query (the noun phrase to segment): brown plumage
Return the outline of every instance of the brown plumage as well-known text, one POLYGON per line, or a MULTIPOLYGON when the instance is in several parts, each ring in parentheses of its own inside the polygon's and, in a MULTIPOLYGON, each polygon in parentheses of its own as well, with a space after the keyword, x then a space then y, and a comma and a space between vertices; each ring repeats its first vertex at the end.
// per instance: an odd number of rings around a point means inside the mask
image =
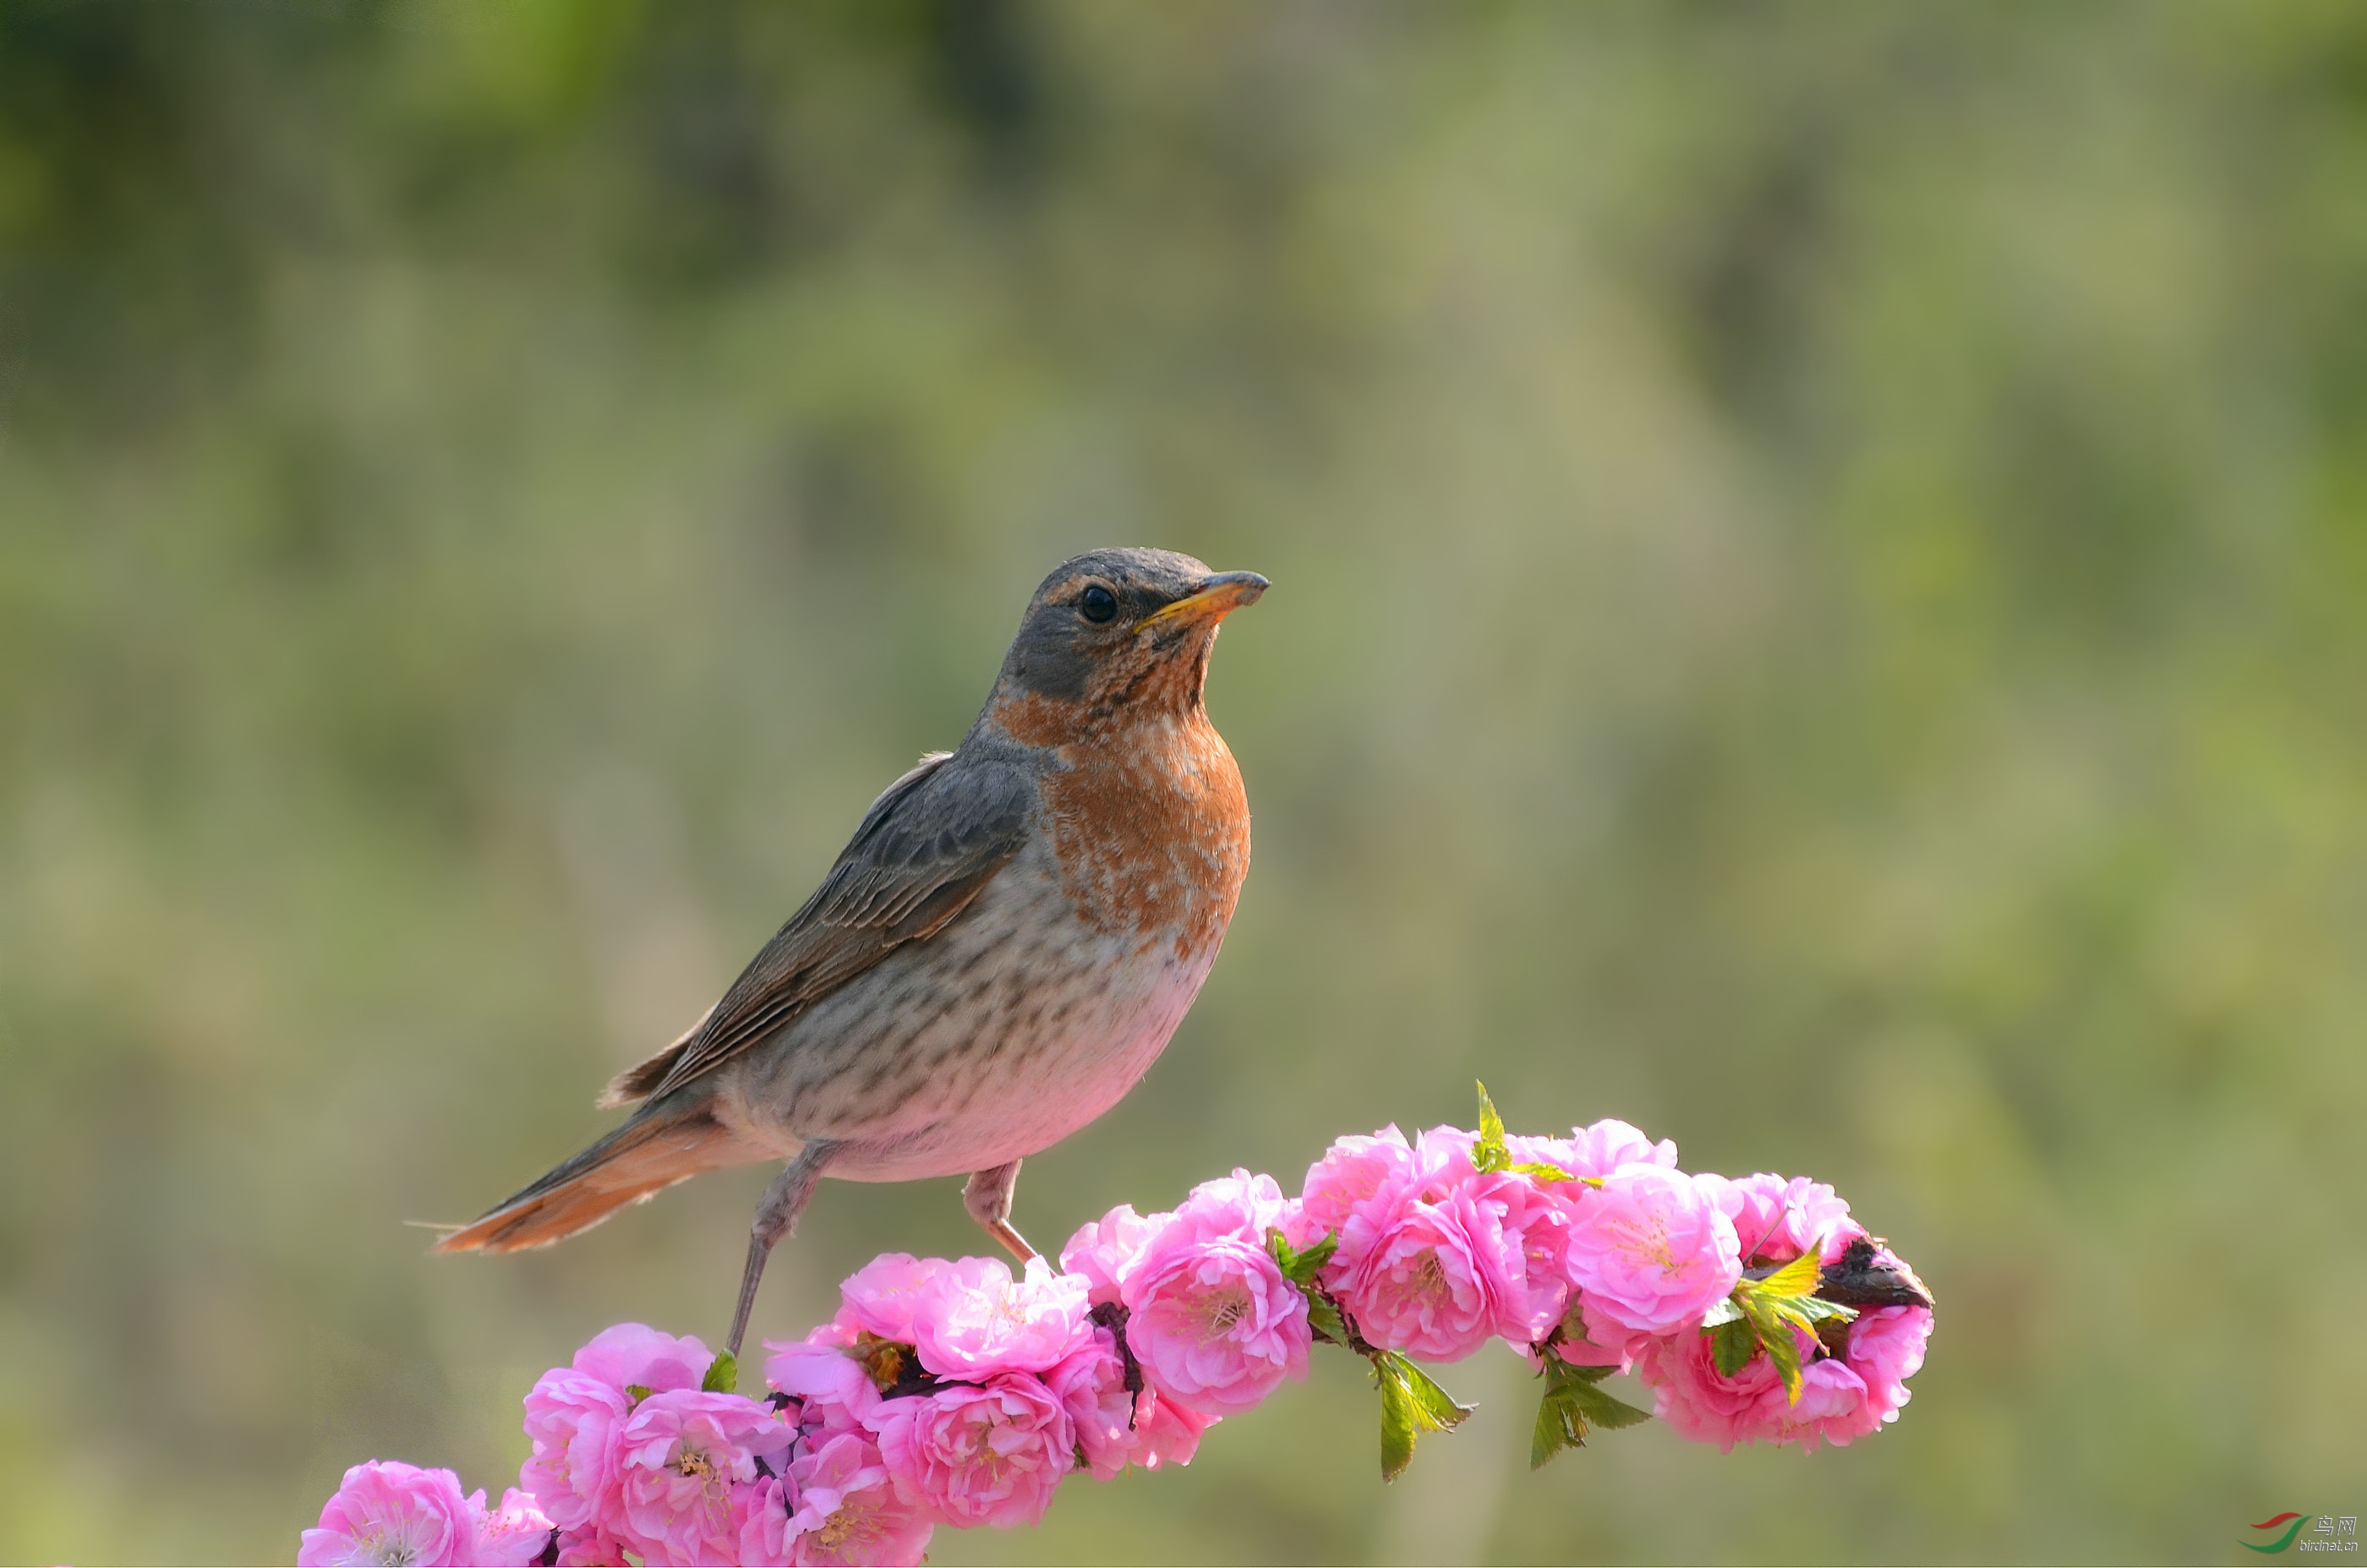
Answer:
POLYGON ((790 1161, 759 1206, 730 1344, 736 1353, 770 1247, 789 1230, 821 1175, 883 1181, 969 1173, 965 1200, 977 1221, 1020 1258, 1034 1255, 1007 1220, 1019 1163, 1115 1105, 1163 1048, 1214 961, 1249 864, 1249 814, 1238 769, 1201 704, 1206 663, 1219 621, 1267 586, 1252 573, 1216 574, 1189 558, 1150 550, 1101 550, 1065 563, 1033 596, 984 710, 955 752, 928 755, 877 798, 821 885, 697 1024, 663 1051, 612 1081, 602 1103, 640 1105, 617 1130, 437 1245, 437 1251, 512 1250, 561 1241, 620 1207, 708 1169, 778 1157, 790 1161))

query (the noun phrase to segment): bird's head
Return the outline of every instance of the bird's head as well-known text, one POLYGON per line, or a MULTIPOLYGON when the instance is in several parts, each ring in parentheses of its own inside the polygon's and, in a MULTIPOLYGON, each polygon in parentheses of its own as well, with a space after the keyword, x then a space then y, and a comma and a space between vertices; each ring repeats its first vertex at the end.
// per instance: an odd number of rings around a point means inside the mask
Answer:
POLYGON ((1154 549, 1116 548, 1093 551, 1061 564, 1036 590, 1002 667, 991 708, 1014 734, 1059 713, 1064 728, 1087 719, 1101 724, 1188 711, 1199 704, 1210 646, 1225 615, 1258 599, 1269 583, 1255 572, 1214 572, 1194 558, 1154 549))

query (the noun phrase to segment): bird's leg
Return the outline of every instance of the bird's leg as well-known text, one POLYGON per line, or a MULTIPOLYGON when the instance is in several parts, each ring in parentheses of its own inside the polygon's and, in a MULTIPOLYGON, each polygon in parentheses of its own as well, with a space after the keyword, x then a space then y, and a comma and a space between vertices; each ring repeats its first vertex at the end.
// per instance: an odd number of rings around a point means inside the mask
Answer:
POLYGON ((781 1238, 793 1234, 798 1218, 811 1197, 825 1165, 837 1149, 835 1145, 817 1141, 807 1145, 770 1185, 758 1204, 752 1225, 751 1243, 727 1348, 736 1361, 771 1249, 781 1238))
POLYGON ((971 1175, 966 1184, 962 1197, 968 1214, 1024 1266, 1040 1256, 1009 1223, 1021 1161, 1015 1161, 971 1175))

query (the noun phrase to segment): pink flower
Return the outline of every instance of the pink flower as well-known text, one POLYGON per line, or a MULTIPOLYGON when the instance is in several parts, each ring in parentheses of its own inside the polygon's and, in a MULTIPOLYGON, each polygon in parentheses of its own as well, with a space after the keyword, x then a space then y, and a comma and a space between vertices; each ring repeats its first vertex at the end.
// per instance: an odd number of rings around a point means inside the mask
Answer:
POLYGON ((1055 1274, 1041 1258, 1031 1261, 1018 1281, 1000 1259, 967 1258, 940 1269, 914 1300, 913 1340, 923 1366, 941 1377, 974 1382, 1002 1371, 1044 1372, 1083 1345, 1091 1326, 1087 1321, 1089 1280, 1082 1274, 1055 1274))
POLYGON ((833 1431, 859 1429, 864 1417, 881 1397, 878 1389, 862 1365, 848 1353, 855 1337, 854 1331, 835 1323, 819 1325, 803 1342, 765 1342, 765 1348, 775 1353, 765 1363, 764 1375, 767 1385, 798 1399, 799 1425, 833 1431))
POLYGON ((1393 1123, 1370 1137, 1350 1136, 1338 1139, 1309 1169, 1303 1186, 1300 1209, 1285 1234, 1294 1247, 1306 1247, 1336 1232, 1342 1241, 1331 1266, 1342 1277, 1359 1261, 1404 1194, 1417 1186, 1421 1177, 1412 1148, 1393 1123))
POLYGON ((534 1495, 514 1488, 506 1491, 500 1508, 479 1518, 476 1560, 484 1568, 522 1568, 538 1562, 549 1543, 552 1523, 540 1509, 534 1495))
POLYGON ((601 1529, 587 1527, 579 1530, 562 1531, 559 1540, 558 1568, 628 1568, 624 1544, 601 1529))
POLYGON ((941 1278, 954 1267, 943 1259, 918 1259, 907 1254, 883 1254, 842 1283, 842 1307, 837 1318, 841 1324, 900 1344, 915 1344, 918 1323, 927 1302, 939 1292, 941 1278))
POLYGON ((572 1368, 621 1392, 634 1384, 656 1392, 699 1388, 715 1357, 696 1337, 672 1337, 640 1324, 628 1322, 602 1331, 574 1355, 572 1368))
POLYGON ((1011 1527, 1040 1520, 1060 1480, 1074 1467, 1075 1428, 1058 1398, 1033 1374, 1003 1372, 977 1386, 948 1384, 932 1393, 883 1400, 866 1419, 900 1495, 954 1525, 1011 1527))
POLYGON ((1812 1451, 1829 1427, 1846 1427, 1865 1399, 1865 1384, 1839 1359, 1808 1359, 1818 1353, 1813 1336, 1795 1330, 1803 1360, 1801 1398, 1794 1404, 1772 1362, 1761 1349, 1731 1379, 1716 1371, 1708 1334, 1687 1330, 1651 1339, 1637 1361, 1637 1371, 1655 1391, 1657 1415, 1687 1440, 1717 1444, 1724 1451, 1748 1442, 1795 1443, 1812 1451))
POLYGON ((1098 1305, 1120 1301, 1124 1280, 1151 1240, 1172 1221, 1172 1214, 1138 1215, 1130 1205, 1119 1205, 1102 1219, 1081 1227, 1060 1252, 1060 1262, 1064 1271, 1083 1276, 1088 1281, 1090 1304, 1098 1305))
POLYGON ((1085 1469, 1096 1480, 1109 1480, 1126 1467, 1135 1444, 1136 1397, 1126 1387, 1125 1365, 1110 1330, 1093 1325, 1089 1341, 1045 1375, 1046 1385, 1060 1402, 1072 1422, 1085 1469))
POLYGON ((1934 1315, 1929 1309, 1918 1306, 1894 1306, 1867 1311, 1849 1325, 1843 1360, 1864 1385, 1865 1398, 1848 1417, 1827 1422, 1823 1434, 1827 1441, 1840 1447, 1897 1420, 1898 1412, 1911 1396, 1905 1381, 1921 1367, 1934 1315))
POLYGON ((521 1468, 520 1485, 534 1496, 553 1523, 568 1532, 582 1529, 612 1507, 616 1466, 616 1437, 629 1415, 628 1396, 609 1382, 570 1368, 551 1370, 539 1378, 525 1400, 525 1433, 532 1441, 532 1451, 521 1468))
POLYGON ((1818 1245, 1822 1263, 1837 1261, 1849 1242, 1867 1233, 1851 1219, 1849 1206, 1829 1184, 1760 1173, 1735 1180, 1706 1175, 1699 1178, 1734 1224, 1741 1247, 1752 1249, 1743 1258, 1746 1264, 1784 1263, 1797 1258, 1811 1243, 1818 1245))
POLYGON ((1431 1359, 1454 1360, 1468 1355, 1493 1336, 1502 1311, 1503 1278, 1506 1269, 1501 1215, 1458 1190, 1438 1204, 1409 1197, 1401 1201, 1393 1219, 1378 1229, 1373 1241, 1339 1289, 1363 1336, 1375 1345, 1431 1359))
POLYGON ((1126 1281, 1127 1337, 1146 1378, 1163 1393, 1206 1415, 1233 1414, 1254 1406, 1286 1378, 1304 1377, 1311 1340, 1306 1297, 1282 1275, 1263 1243, 1220 1230, 1205 1236, 1195 1234, 1211 1215, 1190 1216, 1187 1206, 1149 1248, 1126 1281))
POLYGON ((1474 1178, 1464 1187, 1463 1197, 1502 1238, 1481 1252, 1492 1269, 1490 1283, 1500 1303, 1493 1332, 1518 1345, 1544 1337, 1563 1316, 1573 1296, 1566 1268, 1569 1229, 1581 1189, 1573 1184, 1540 1185, 1527 1177, 1508 1172, 1474 1178))
POLYGON ((1147 1386, 1136 1399, 1132 1461, 1151 1472, 1169 1462, 1186 1467, 1195 1456, 1202 1435, 1221 1418, 1185 1407, 1172 1398, 1162 1395, 1155 1387, 1147 1386))
POLYGON ((826 1438, 792 1466, 791 1476, 798 1489, 800 1505, 795 1518, 795 1562, 800 1564, 919 1564, 934 1529, 923 1510, 899 1496, 878 1449, 863 1434, 838 1434, 826 1438))
POLYGON ((1299 1201, 1284 1197, 1274 1179, 1238 1168, 1229 1176, 1197 1184, 1173 1213, 1169 1226, 1161 1228, 1161 1239, 1178 1228, 1201 1240, 1223 1238, 1237 1239, 1263 1247, 1268 1230, 1295 1228, 1299 1201))
POLYGON ((464 1497, 456 1474, 446 1469, 426 1470, 398 1461, 370 1461, 348 1469, 337 1492, 324 1505, 317 1527, 302 1532, 298 1561, 300 1568, 319 1568, 323 1565, 417 1564, 424 1568, 465 1568, 477 1562, 477 1518, 482 1514, 483 1494, 464 1497))
POLYGON ((738 1547, 730 1561, 745 1568, 789 1568, 794 1561, 794 1544, 798 1530, 793 1519, 796 1498, 793 1487, 779 1478, 760 1477, 752 1484, 733 1488, 731 1502, 738 1547))
POLYGON ((1622 1121, 1606 1119, 1575 1131, 1569 1139, 1548 1139, 1512 1134, 1506 1140, 1514 1163, 1548 1163, 1579 1177, 1606 1177, 1624 1164, 1648 1164, 1673 1169, 1678 1156, 1676 1145, 1670 1140, 1652 1141, 1633 1126, 1622 1121))
POLYGON ((616 1508, 606 1525, 649 1564, 687 1564, 725 1561, 738 1550, 741 1521, 734 1517, 731 1489, 754 1479, 756 1456, 784 1450, 793 1433, 766 1404, 743 1396, 689 1389, 658 1393, 641 1401, 618 1435, 616 1508))
POLYGON ((1606 1318, 1598 1308, 1591 1309, 1583 1297, 1573 1298, 1561 1324, 1563 1334, 1555 1349, 1559 1358, 1571 1366, 1610 1366, 1622 1372, 1629 1371, 1636 1357, 1653 1335, 1606 1318))
POLYGON ((1570 1279, 1585 1296, 1589 1310, 1629 1327, 1664 1333, 1696 1323, 1710 1305, 1730 1292, 1741 1275, 1735 1227, 1701 1182, 1655 1164, 1621 1165, 1580 1204, 1569 1232, 1568 1264, 1570 1279))

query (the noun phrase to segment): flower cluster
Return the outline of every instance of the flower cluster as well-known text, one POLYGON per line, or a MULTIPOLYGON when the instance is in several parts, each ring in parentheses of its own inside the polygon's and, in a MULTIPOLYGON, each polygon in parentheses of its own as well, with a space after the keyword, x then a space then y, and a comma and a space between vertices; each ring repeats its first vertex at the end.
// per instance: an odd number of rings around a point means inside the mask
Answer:
POLYGON ((1384 1474, 1403 1468, 1418 1430, 1452 1427, 1463 1412, 1407 1358, 1450 1362, 1500 1339, 1527 1357, 1546 1381, 1534 1454, 1539 1463, 1588 1431, 1646 1418, 1595 1385, 1616 1371, 1639 1374, 1669 1427, 1688 1440, 1843 1445, 1896 1419, 1932 1323, 1929 1293, 1825 1185, 1761 1174, 1738 1180, 1679 1171, 1674 1146, 1610 1120, 1555 1139, 1506 1135, 1482 1093, 1481 1127, 1341 1138, 1309 1169, 1297 1197, 1245 1170, 1198 1186, 1172 1211, 1143 1215, 1123 1206, 1077 1232, 1053 1265, 884 1255, 844 1282, 837 1314, 797 1342, 768 1342, 764 1396, 741 1395, 731 1359, 636 1324, 608 1329, 538 1382, 525 1403, 531 1455, 499 1512, 462 1494, 452 1473, 379 1461, 356 1467, 303 1541, 301 1563, 917 1563, 935 1527, 1034 1524, 1066 1478, 1189 1462, 1207 1428, 1306 1373, 1312 1345, 1331 1342, 1370 1359, 1382 1393, 1384 1474))

